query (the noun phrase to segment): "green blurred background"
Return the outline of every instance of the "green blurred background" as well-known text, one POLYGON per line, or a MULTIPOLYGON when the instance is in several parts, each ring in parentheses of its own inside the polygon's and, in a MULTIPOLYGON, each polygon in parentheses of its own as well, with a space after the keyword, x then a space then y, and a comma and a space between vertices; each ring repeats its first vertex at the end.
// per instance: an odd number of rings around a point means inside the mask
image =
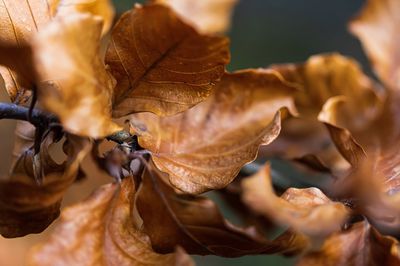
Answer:
MULTIPOLYGON (((320 53, 339 52, 357 59, 364 67, 366 72, 371 73, 365 56, 358 41, 347 32, 347 22, 356 14, 363 4, 364 0, 338 0, 332 1, 310 0, 305 1, 283 0, 241 0, 235 8, 231 30, 228 34, 231 39, 232 62, 229 66, 230 71, 247 68, 265 67, 274 63, 299 62, 306 60, 309 56, 320 53)), ((295 259, 288 259, 277 256, 256 256, 231 259, 208 256, 195 258, 198 265, 291 265, 295 264, 295 259)), ((132 7, 134 3, 144 1, 124 0, 113 0, 119 14, 132 7)), ((225 206, 223 212, 229 212, 225 206)))

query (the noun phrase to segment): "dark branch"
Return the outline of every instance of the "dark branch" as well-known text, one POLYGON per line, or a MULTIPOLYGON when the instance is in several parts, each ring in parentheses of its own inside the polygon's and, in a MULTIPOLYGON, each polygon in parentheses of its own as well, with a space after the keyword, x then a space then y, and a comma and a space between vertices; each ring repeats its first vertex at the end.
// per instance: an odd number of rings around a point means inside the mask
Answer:
POLYGON ((11 103, 0 103, 0 119, 12 119, 17 120, 28 121, 37 127, 42 126, 48 125, 51 123, 57 123, 58 121, 57 117, 52 114, 36 109, 31 109, 31 115, 29 115, 30 111, 29 108, 11 103))
MULTIPOLYGON (((0 119, 9 119, 27 121, 34 125, 36 127, 42 129, 48 126, 53 123, 59 123, 58 118, 54 115, 38 109, 26 107, 11 103, 0 103, 0 119)), ((106 138, 119 144, 128 143, 132 145, 136 145, 134 148, 136 151, 137 147, 137 138, 126 131, 122 130, 111 135, 106 138)))

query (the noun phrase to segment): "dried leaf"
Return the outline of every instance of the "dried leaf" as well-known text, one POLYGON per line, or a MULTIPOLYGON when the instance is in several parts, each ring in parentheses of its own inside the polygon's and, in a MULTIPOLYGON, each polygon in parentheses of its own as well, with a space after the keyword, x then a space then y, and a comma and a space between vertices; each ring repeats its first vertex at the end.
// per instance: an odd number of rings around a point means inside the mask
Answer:
POLYGON ((396 0, 368 0, 358 16, 350 23, 349 27, 352 33, 360 39, 363 45, 365 51, 373 65, 375 71, 385 85, 393 89, 400 89, 400 63, 398 59, 400 56, 400 51, 398 48, 400 42, 397 37, 400 33, 400 29, 398 26, 400 22, 400 18, 398 14, 400 11, 400 2, 396 0))
POLYGON ((34 43, 36 64, 40 66, 38 75, 42 83, 39 89, 39 95, 45 107, 59 117, 64 128, 74 134, 96 138, 107 136, 121 129, 111 119, 111 107, 112 91, 115 84, 113 79, 107 72, 99 54, 100 45, 101 21, 87 14, 71 14, 67 16, 56 17, 48 26, 39 33, 34 43))
MULTIPOLYGON (((295 102, 300 114, 298 119, 290 119, 284 123, 282 133, 270 149, 275 152, 287 157, 295 158, 310 154, 314 154, 322 158, 328 167, 341 170, 348 167, 340 159, 328 134, 317 120, 319 114, 327 101, 335 97, 346 97, 348 109, 337 116, 342 126, 352 131, 364 130, 380 113, 382 108, 381 97, 377 85, 362 72, 360 66, 353 60, 337 54, 328 54, 326 55, 318 55, 310 57, 305 63, 297 64, 278 65, 272 67, 283 75, 286 80, 298 84, 302 89, 296 95, 295 102)), ((329 122, 320 115, 320 121, 329 122)), ((327 127, 331 132, 336 129, 327 127)), ((353 157, 347 156, 346 159, 354 159, 353 157)), ((358 142, 354 141, 354 147, 358 142)), ((342 137, 346 136, 343 132, 342 137)))
POLYGON ((176 245, 180 245, 191 254, 209 255, 209 254, 228 257, 234 257, 252 254, 288 253, 295 254, 307 247, 308 243, 304 237, 287 231, 271 242, 262 237, 251 227, 245 229, 237 227, 226 221, 220 212, 216 204, 206 197, 180 195, 175 193, 173 189, 162 181, 161 174, 154 166, 148 166, 143 175, 143 182, 138 192, 137 201, 137 206, 139 213, 143 220, 144 231, 149 235, 154 249, 159 252, 164 253, 172 252, 176 245))
MULTIPOLYGON (((23 151, 16 162, 9 180, 0 180, 0 232, 3 237, 17 237, 32 233, 38 233, 44 230, 52 221, 58 217, 62 197, 64 193, 73 182, 78 172, 80 162, 88 151, 90 146, 86 139, 81 139, 71 135, 67 137, 67 142, 65 145, 65 152, 69 159, 62 164, 56 163, 48 152, 49 147, 52 142, 52 135, 49 135, 42 144, 39 156, 35 156, 33 149, 26 143, 20 145, 21 151, 23 151), (35 168, 39 162, 44 175, 43 184, 38 185, 35 179, 35 168)), ((15 152, 16 155, 21 152, 15 152)))
POLYGON ((112 25, 114 17, 115 11, 111 0, 57 0, 60 1, 58 5, 56 10, 57 16, 67 16, 73 13, 88 13, 97 16, 101 17, 103 19, 103 23, 102 34, 106 34, 110 29, 112 25))
POLYGON ((305 189, 290 188, 279 197, 275 194, 271 181, 270 170, 270 166, 267 164, 256 174, 242 181, 243 195, 243 200, 250 208, 259 213, 276 222, 277 225, 286 225, 291 227, 295 230, 313 236, 326 236, 333 232, 338 231, 348 218, 349 211, 342 203, 333 202, 322 193, 319 189, 314 187, 305 189))
POLYGON ((329 266, 354 265, 352 266, 377 265, 387 265, 394 266, 400 264, 400 247, 398 242, 395 238, 381 235, 377 230, 373 228, 366 222, 358 222, 349 229, 337 233, 329 237, 325 242, 320 251, 312 252, 301 258, 297 266, 319 266, 317 265, 329 266))
POLYGON ((189 23, 193 25, 201 32, 206 33, 219 33, 227 31, 229 28, 233 9, 238 0, 204 0, 200 1, 196 0, 154 0, 153 2, 159 3, 163 3, 171 7, 184 19, 189 23))
MULTIPOLYGON (((52 0, 30 0, 24 1, 4 0, 0 2, 0 20, 1 30, 0 43, 5 43, 16 48, 24 49, 28 45, 30 40, 34 34, 45 26, 51 18, 48 8, 54 6, 56 1, 52 0)), ((25 64, 16 58, 14 52, 13 65, 6 64, 6 66, 0 66, 0 75, 4 78, 6 89, 12 101, 25 102, 29 95, 27 91, 32 88, 32 80, 27 72, 25 68, 29 68, 28 56, 22 56, 19 58, 24 58, 25 64)), ((1 51, 1 57, 12 55, 8 52, 1 51)))
POLYGON ((110 66, 110 70, 117 81, 117 85, 114 91, 114 116, 118 117, 136 112, 147 111, 162 115, 171 115, 185 110, 204 100, 210 93, 212 85, 220 79, 224 72, 224 67, 229 61, 228 40, 223 37, 200 35, 191 27, 180 20, 172 10, 165 6, 157 4, 142 6, 136 5, 134 9, 122 15, 114 28, 112 35, 112 44, 107 52, 106 63, 110 66))
POLYGON ((232 181, 243 165, 255 159, 259 145, 268 144, 276 138, 280 131, 281 109, 288 108, 295 113, 292 96, 295 90, 282 81, 280 76, 270 70, 247 70, 231 74, 226 74, 221 82, 217 84, 213 93, 206 101, 183 113, 170 117, 159 118, 155 115, 148 113, 133 115, 131 119, 132 131, 138 135, 140 145, 150 151, 154 162, 159 169, 169 174, 170 181, 177 188, 188 193, 199 193, 212 189, 223 188, 232 181))
POLYGON ((135 189, 131 179, 127 178, 120 185, 112 184, 106 185, 97 190, 88 200, 65 209, 62 214, 60 223, 48 241, 35 247, 31 253, 29 265, 34 266, 54 265, 54 261, 59 265, 82 265, 87 266, 94 265, 98 266, 103 265, 193 265, 191 259, 181 250, 174 254, 164 255, 157 254, 152 250, 148 237, 135 226, 133 211, 135 189))

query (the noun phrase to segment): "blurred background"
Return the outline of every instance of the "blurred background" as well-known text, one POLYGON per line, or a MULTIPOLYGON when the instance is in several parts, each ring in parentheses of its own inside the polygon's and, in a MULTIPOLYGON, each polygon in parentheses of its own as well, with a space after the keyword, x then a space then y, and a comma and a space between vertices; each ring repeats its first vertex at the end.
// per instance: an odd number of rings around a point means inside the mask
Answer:
MULTIPOLYGON (((333 52, 338 52, 356 59, 361 63, 367 73, 371 73, 369 66, 358 41, 347 32, 347 22, 362 6, 364 0, 338 0, 332 1, 310 0, 304 1, 282 0, 241 0, 235 8, 231 30, 228 34, 231 39, 232 62, 229 66, 230 71, 246 68, 265 67, 273 63, 300 62, 306 60, 309 56, 320 53, 333 52)), ((29 247, 47 235, 53 228, 49 228, 44 235, 35 235, 20 239, 7 240, 0 238, 0 266, 24 265, 23 258, 29 247)), ((291 265, 295 264, 295 259, 288 259, 277 256, 257 256, 229 259, 208 256, 195 258, 198 265, 291 265)), ((10 157, 6 156, 12 147, 13 139, 13 123, 9 121, 0 121, 0 132, 2 137, 0 143, 0 149, 2 153, 0 165, 0 173, 4 174, 10 157)), ((85 198, 93 189, 92 184, 82 182, 75 186, 68 194, 73 195, 79 194, 81 198, 85 198)), ((124 0, 114 0, 118 14, 132 7, 134 3, 144 1, 124 0)), ((2 101, 6 101, 7 97, 2 90, 0 97, 2 101)), ((98 184, 106 182, 105 178, 100 178, 94 182, 98 184)), ((229 214, 229 209, 223 206, 223 211, 229 214)))

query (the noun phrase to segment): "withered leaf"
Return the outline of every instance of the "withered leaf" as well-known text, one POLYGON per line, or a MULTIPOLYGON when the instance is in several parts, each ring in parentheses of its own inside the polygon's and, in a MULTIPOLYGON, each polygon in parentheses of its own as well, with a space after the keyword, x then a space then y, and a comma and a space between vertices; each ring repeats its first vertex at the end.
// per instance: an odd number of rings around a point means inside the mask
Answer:
POLYGON ((60 1, 58 5, 56 10, 57 16, 67 16, 74 12, 81 13, 89 13, 95 16, 99 16, 103 19, 103 23, 102 34, 106 34, 110 29, 112 25, 115 11, 111 0, 58 0, 60 1))
POLYGON ((310 253, 300 259, 298 266, 316 266, 320 265, 329 266, 351 265, 355 266, 374 265, 385 265, 394 266, 400 264, 400 247, 398 242, 395 238, 381 235, 378 231, 369 225, 367 221, 355 223, 351 228, 334 234, 327 239, 323 245, 321 250, 310 253))
POLYGON ((171 115, 183 111, 205 99, 210 93, 212 85, 220 79, 224 72, 225 66, 229 61, 228 39, 222 37, 203 35, 196 32, 193 28, 181 21, 171 9, 163 5, 153 4, 144 6, 136 5, 134 9, 122 15, 112 31, 112 42, 106 54, 106 63, 110 66, 110 70, 117 81, 117 85, 114 91, 113 115, 118 117, 136 112, 147 111, 162 115, 171 115))
POLYGON ((149 235, 154 249, 159 252, 164 253, 172 252, 176 245, 182 246, 189 254, 214 255, 229 257, 235 257, 252 254, 290 253, 294 254, 306 248, 308 244, 307 239, 300 235, 287 231, 274 240, 269 241, 260 236, 253 227, 245 228, 236 227, 224 219, 216 204, 206 197, 182 195, 177 194, 172 188, 162 181, 161 174, 154 166, 150 165, 143 174, 142 184, 138 191, 137 202, 137 208, 142 219, 145 232, 149 235))
POLYGON ((62 214, 60 223, 48 241, 33 248, 28 266, 38 265, 42 266, 51 265, 69 265, 95 266, 106 265, 193 265, 192 260, 181 249, 174 254, 163 255, 155 253, 151 247, 149 239, 143 232, 138 229, 135 221, 133 211, 135 196, 135 189, 131 178, 127 178, 120 184, 109 184, 100 188, 87 200, 65 209, 62 214))
POLYGON ((271 182, 270 167, 267 163, 258 173, 242 181, 243 195, 243 200, 250 208, 259 213, 276 222, 277 225, 285 225, 289 226, 295 230, 311 236, 326 236, 333 232, 338 231, 348 218, 349 211, 342 203, 333 202, 327 197, 319 189, 314 187, 303 189, 289 188, 279 198, 275 193, 271 182))
MULTIPOLYGON (((362 130, 378 116, 382 108, 381 97, 377 85, 363 73, 359 65, 353 60, 338 54, 323 54, 310 57, 305 63, 280 65, 272 66, 283 75, 286 80, 298 84, 301 88, 296 95, 295 102, 300 114, 298 119, 289 119, 284 123, 282 133, 271 148, 275 152, 294 158, 310 154, 320 155, 329 168, 342 169, 347 166, 340 160, 340 156, 334 148, 329 136, 317 119, 325 103, 336 97, 347 97, 349 108, 339 116, 342 125, 352 130, 362 130)), ((357 142, 349 137, 347 141, 357 147, 357 142)), ((347 156, 346 158, 354 161, 354 157, 347 156)), ((320 116, 323 123, 328 121, 320 116)), ((330 131, 335 131, 335 128, 329 128, 330 131)), ((344 132, 341 137, 346 137, 344 132)))
POLYGON ((37 70, 39 78, 42 83, 39 87, 39 95, 44 107, 58 116, 63 126, 67 131, 78 135, 99 138, 109 135, 120 129, 111 119, 111 108, 112 92, 115 82, 106 70, 99 53, 102 24, 100 20, 88 14, 72 14, 54 18, 50 24, 38 34, 34 42, 36 64, 41 67, 37 70))
POLYGON ((200 1, 196 0, 154 0, 153 2, 166 4, 173 8, 179 15, 189 23, 195 26, 200 32, 207 33, 219 33, 227 31, 229 27, 233 9, 238 0, 204 0, 200 1))
MULTIPOLYGON (((46 25, 51 18, 49 7, 53 7, 57 1, 55 0, 30 0, 24 1, 4 0, 0 2, 0 20, 1 30, 0 43, 8 43, 8 45, 21 48, 28 45, 29 42, 33 35, 45 25, 46 25)), ((27 90, 30 90, 32 85, 32 81, 21 66, 13 69, 6 66, 0 66, 0 74, 4 79, 7 91, 12 101, 25 102, 27 95, 27 90)), ((16 60, 13 64, 22 64, 20 60, 24 58, 24 55, 20 58, 13 58, 16 60)), ((27 63, 25 67, 29 67, 29 59, 26 55, 27 63)), ((2 56, 10 55, 9 53, 5 53, 1 52, 2 56)))
POLYGON ((368 0, 366 4, 360 13, 349 25, 350 31, 360 39, 365 50, 377 74, 385 85, 393 89, 400 89, 400 62, 398 59, 400 55, 400 51, 398 48, 400 42, 397 37, 400 33, 400 29, 398 26, 400 22, 400 18, 398 14, 400 11, 400 2, 396 0, 368 0))
POLYGON ((282 81, 280 76, 273 71, 265 70, 246 70, 227 75, 216 85, 212 95, 205 101, 182 113, 174 116, 160 118, 153 114, 147 113, 132 115, 131 120, 132 132, 138 135, 140 145, 150 151, 154 162, 159 169, 169 174, 170 181, 177 188, 188 193, 199 193, 212 189, 223 188, 232 181, 243 165, 255 159, 259 146, 273 141, 280 132, 281 108, 287 108, 295 113, 292 96, 295 89, 282 81))
POLYGON ((49 147, 53 141, 51 133, 41 145, 41 150, 37 157, 34 153, 33 147, 33 141, 30 143, 29 136, 25 135, 26 141, 21 137, 20 144, 15 146, 21 150, 14 149, 14 154, 16 159, 10 177, 6 180, 0 180, 0 234, 5 237, 17 237, 32 233, 38 233, 44 230, 52 221, 58 217, 61 201, 64 193, 73 182, 77 175, 80 162, 88 151, 90 147, 88 141, 71 135, 67 136, 67 141, 64 145, 64 151, 68 158, 64 163, 60 164, 56 163, 49 153, 49 147), (43 182, 40 186, 35 179, 38 169, 43 176, 43 182))

